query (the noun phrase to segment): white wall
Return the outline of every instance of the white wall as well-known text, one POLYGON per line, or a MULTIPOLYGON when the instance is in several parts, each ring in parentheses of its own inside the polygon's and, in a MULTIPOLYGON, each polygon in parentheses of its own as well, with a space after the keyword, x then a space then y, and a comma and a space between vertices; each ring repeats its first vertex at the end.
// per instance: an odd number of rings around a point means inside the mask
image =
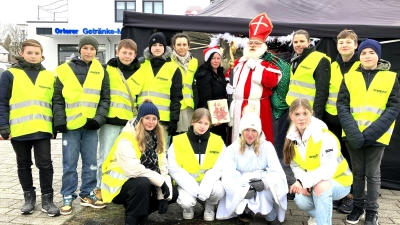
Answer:
POLYGON ((8 54, 0 53, 0 62, 8 62, 8 54))

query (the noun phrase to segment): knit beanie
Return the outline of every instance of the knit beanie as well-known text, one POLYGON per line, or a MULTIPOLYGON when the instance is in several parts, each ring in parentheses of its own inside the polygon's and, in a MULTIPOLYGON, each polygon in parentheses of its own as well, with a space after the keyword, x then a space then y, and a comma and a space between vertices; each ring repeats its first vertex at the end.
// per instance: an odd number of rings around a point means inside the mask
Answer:
POLYGON ((220 56, 222 56, 220 49, 218 46, 214 46, 207 48, 203 50, 204 58, 205 62, 207 62, 209 58, 212 54, 213 53, 219 53, 220 56))
POLYGON ((381 57, 381 45, 378 41, 371 39, 364 39, 366 40, 362 41, 358 48, 358 51, 359 57, 363 49, 368 48, 372 48, 375 52, 377 55, 379 60, 381 57))
POLYGON ((157 107, 149 100, 145 100, 141 105, 139 108, 138 113, 136 119, 138 121, 143 117, 147 115, 154 115, 160 120, 159 112, 157 107))
POLYGON ((261 130, 261 121, 259 115, 253 112, 246 112, 242 117, 240 121, 239 130, 239 134, 243 134, 241 133, 246 129, 250 128, 256 130, 260 136, 261 130))
POLYGON ((79 54, 81 49, 84 45, 88 44, 92 45, 96 50, 96 54, 98 53, 98 49, 99 45, 98 40, 93 36, 84 36, 80 39, 78 47, 78 50, 79 54))
POLYGON ((160 43, 164 45, 164 48, 166 48, 167 44, 166 38, 164 34, 160 32, 155 32, 157 33, 152 34, 149 39, 149 49, 151 49, 151 46, 156 43, 160 43))

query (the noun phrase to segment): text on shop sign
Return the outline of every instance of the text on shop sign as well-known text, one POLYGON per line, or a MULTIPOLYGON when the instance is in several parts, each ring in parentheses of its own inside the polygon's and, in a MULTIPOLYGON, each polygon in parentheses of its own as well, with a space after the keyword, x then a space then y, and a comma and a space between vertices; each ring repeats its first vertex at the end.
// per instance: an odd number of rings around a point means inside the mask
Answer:
POLYGON ((83 28, 81 32, 80 31, 79 29, 71 29, 59 28, 55 28, 55 33, 58 34, 81 34, 79 33, 88 34, 106 34, 104 35, 111 34, 121 34, 121 29, 119 28, 115 29, 111 29, 105 28, 106 29, 100 28, 83 28))

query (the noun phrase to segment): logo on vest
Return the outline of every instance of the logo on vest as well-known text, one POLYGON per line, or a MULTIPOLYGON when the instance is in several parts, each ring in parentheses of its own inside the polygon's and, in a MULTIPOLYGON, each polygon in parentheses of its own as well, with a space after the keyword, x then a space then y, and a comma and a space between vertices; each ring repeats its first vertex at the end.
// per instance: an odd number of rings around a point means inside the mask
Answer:
POLYGON ((312 69, 303 65, 299 65, 304 69, 309 70, 310 70, 312 69))
POLYGON ((219 154, 219 151, 215 150, 210 150, 209 153, 214 154, 219 154))
POLYGON ((135 83, 135 84, 140 85, 132 76, 130 79, 130 80, 135 83))
POLYGON ((44 89, 51 90, 51 87, 39 85, 39 87, 44 89))
POLYGON ((317 158, 319 154, 318 153, 314 155, 310 155, 309 158, 316 159, 317 158))
POLYGON ((168 81, 168 79, 161 77, 157 77, 157 79, 164 81, 168 81))
POLYGON ((94 71, 90 70, 89 73, 92 73, 98 75, 101 73, 97 71, 94 71))
POLYGON ((388 91, 376 89, 373 89, 373 91, 381 94, 386 94, 387 92, 388 91))
POLYGON ((327 156, 329 159, 333 159, 334 158, 333 149, 329 149, 325 150, 325 152, 327 156))

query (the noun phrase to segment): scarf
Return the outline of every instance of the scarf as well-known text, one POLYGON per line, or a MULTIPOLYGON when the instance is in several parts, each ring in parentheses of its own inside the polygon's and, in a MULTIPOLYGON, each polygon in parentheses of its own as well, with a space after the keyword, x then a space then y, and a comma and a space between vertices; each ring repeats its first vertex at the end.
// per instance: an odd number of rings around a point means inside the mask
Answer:
POLYGON ((184 57, 178 55, 175 50, 172 53, 172 55, 173 59, 177 62, 179 66, 183 68, 185 72, 186 73, 188 69, 188 64, 191 59, 191 55, 189 51, 188 50, 185 56, 182 56, 184 57))
POLYGON ((301 55, 299 55, 296 53, 294 53, 294 54, 290 61, 292 71, 295 71, 298 65, 298 61, 301 55))
POLYGON ((157 136, 154 131, 146 131, 145 140, 146 141, 145 150, 142 154, 141 159, 140 157, 141 164, 145 166, 145 168, 158 172, 160 175, 160 170, 158 164, 158 156, 156 151, 157 145, 157 136))

